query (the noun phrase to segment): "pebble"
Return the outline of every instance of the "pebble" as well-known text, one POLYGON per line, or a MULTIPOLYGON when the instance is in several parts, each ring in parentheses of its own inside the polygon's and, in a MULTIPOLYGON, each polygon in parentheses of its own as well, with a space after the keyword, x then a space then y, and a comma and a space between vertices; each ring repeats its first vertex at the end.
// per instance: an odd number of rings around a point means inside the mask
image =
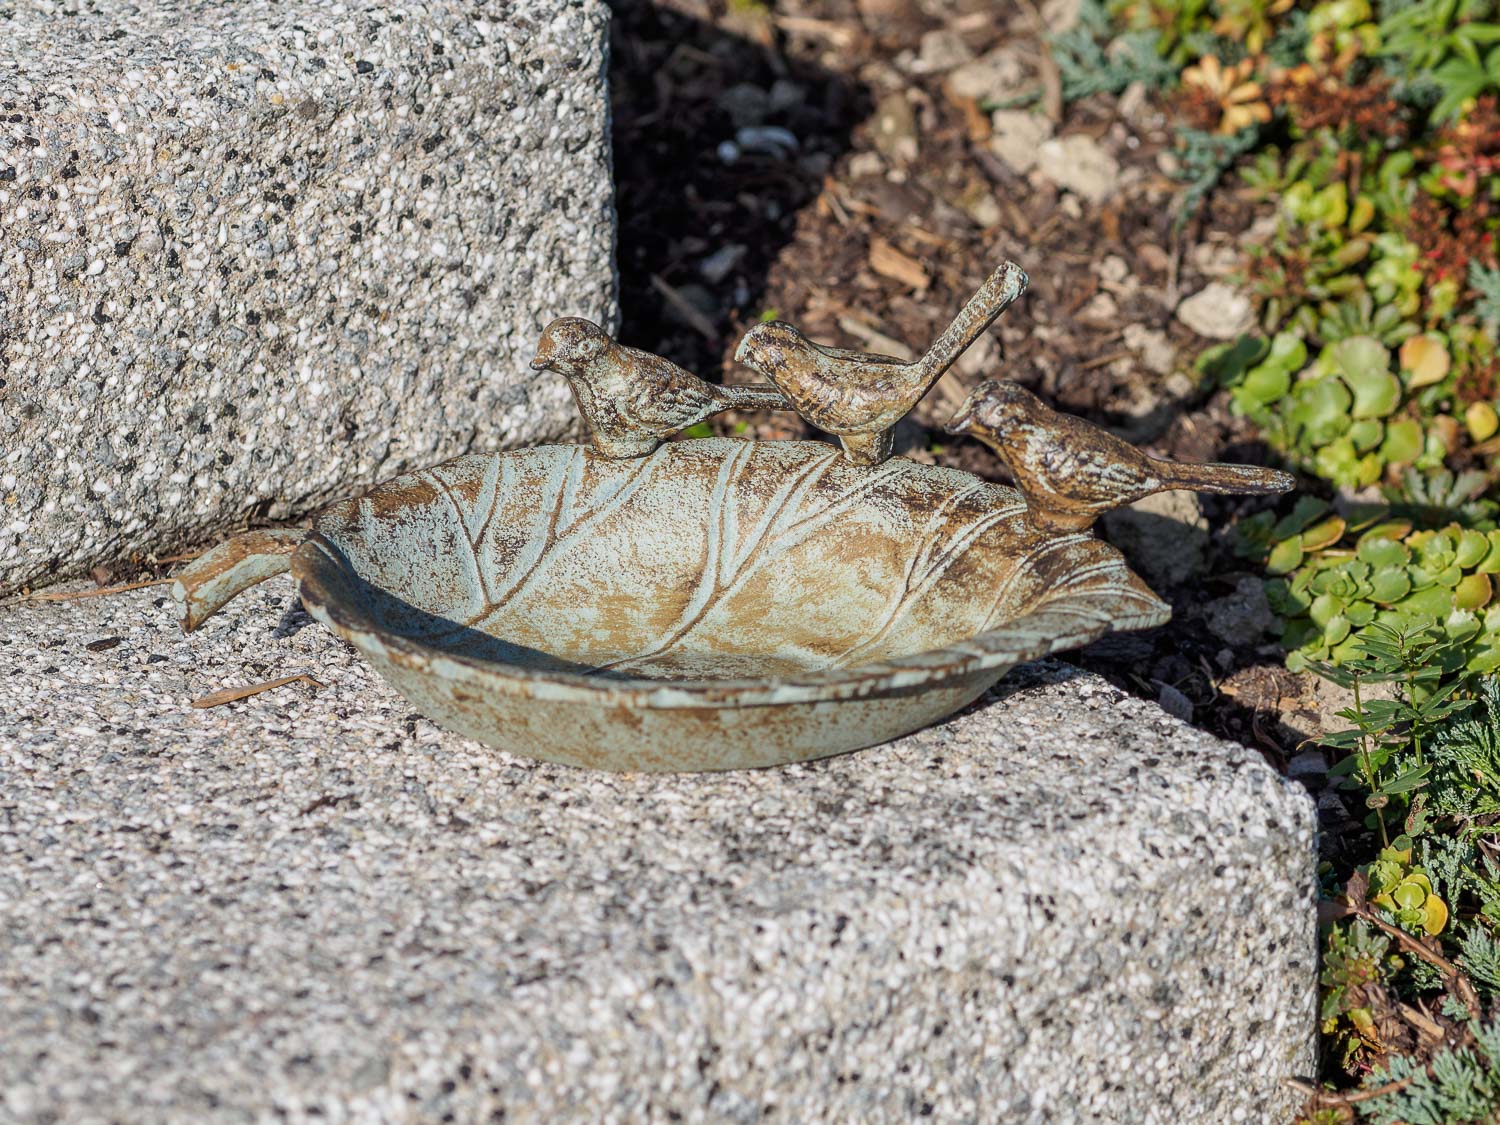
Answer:
POLYGON ((1209 534, 1197 495, 1182 489, 1153 494, 1130 505, 1105 514, 1101 523, 1110 542, 1120 549, 1132 566, 1153 586, 1169 589, 1187 584, 1201 576, 1205 570, 1209 534))
POLYGON ((1053 135, 1053 124, 1043 115, 1024 110, 1001 110, 991 113, 992 135, 988 142, 990 150, 1016 172, 1023 175, 1037 166, 1039 145, 1053 135))
POLYGON ((982 103, 998 103, 1018 98, 1032 91, 1036 85, 1019 51, 1011 46, 1000 46, 981 56, 954 69, 947 78, 948 89, 955 97, 976 99, 982 103))
POLYGON ((1043 174, 1055 184, 1096 205, 1103 203, 1113 195, 1119 186, 1120 169, 1116 160, 1096 140, 1081 134, 1072 134, 1043 141, 1037 148, 1038 166, 1043 174))
POLYGON ((1251 646, 1272 632, 1276 627, 1276 619, 1269 606, 1263 580, 1252 575, 1237 579, 1233 592, 1207 603, 1203 608, 1205 623, 1210 633, 1226 643, 1242 649, 1251 646))
POLYGON ((1223 282, 1214 281, 1210 283, 1197 293, 1184 299, 1177 307, 1176 316, 1185 325, 1202 337, 1219 340, 1232 340, 1253 327, 1255 319, 1253 305, 1249 297, 1223 282))

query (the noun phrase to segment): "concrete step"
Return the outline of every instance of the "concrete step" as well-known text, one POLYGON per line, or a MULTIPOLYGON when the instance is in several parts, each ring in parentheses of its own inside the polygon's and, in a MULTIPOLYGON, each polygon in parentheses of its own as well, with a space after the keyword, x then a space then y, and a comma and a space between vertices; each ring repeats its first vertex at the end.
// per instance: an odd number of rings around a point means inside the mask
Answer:
POLYGON ((496 6, 449 0, 340 4, 314 0, 146 4, 101 0, 85 5, 19 4, 3 20, 7 64, 0 68, 0 592, 123 556, 197 541, 257 510, 290 515, 384 477, 461 453, 557 438, 573 424, 564 380, 526 367, 542 324, 565 312, 610 322, 615 314, 605 49, 607 11, 597 0, 527 0, 496 6))
POLYGON ((23 1120, 225 1121, 321 1113, 324 1120, 436 1120, 643 1121, 1005 1121, 1217 1122, 1289 1120, 1298 1098, 1280 1079, 1314 1072, 1316 979, 1313 803, 1248 750, 1207 736, 1077 670, 1054 662, 1020 669, 965 716, 886 746, 802 767, 722 775, 605 775, 532 764, 443 732, 419 716, 295 604, 288 578, 251 590, 191 638, 178 635, 162 589, 63 604, 0 607, 0 1114, 23 1120), (187 706, 206 691, 302 672, 328 686, 295 685, 207 711, 187 706))

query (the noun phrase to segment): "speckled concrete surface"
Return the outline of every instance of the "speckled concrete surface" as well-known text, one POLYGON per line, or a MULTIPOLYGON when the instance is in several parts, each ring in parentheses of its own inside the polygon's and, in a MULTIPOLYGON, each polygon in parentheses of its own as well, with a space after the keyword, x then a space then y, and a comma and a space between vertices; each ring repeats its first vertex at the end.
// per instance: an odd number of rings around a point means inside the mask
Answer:
POLYGON ((594 0, 523 0, 498 6, 448 0, 369 3, 82 0, 68 5, 25 0, 0 6, 6 64, 0 67, 0 592, 54 573, 82 573, 91 562, 198 540, 253 510, 289 514, 378 479, 461 452, 559 437, 573 422, 564 380, 526 368, 541 325, 559 313, 614 319, 613 209, 608 150, 604 6, 594 0))
POLYGON ((1019 670, 990 701, 952 722, 885 747, 807 766, 755 773, 688 776, 603 775, 532 765, 434 729, 294 605, 289 578, 253 589, 190 638, 176 634, 162 589, 69 604, 0 607, 0 1116, 23 1121, 229 1121, 271 1118, 413 1122, 446 1120, 625 1121, 981 1121, 1255 1122, 1288 1120, 1295 1097, 1278 1078, 1312 1072, 1315 988, 1312 803, 1249 752, 1190 729, 1097 679, 1056 664, 1019 670), (217 687, 307 671, 329 686, 287 688, 214 710, 189 710, 188 699, 217 687))

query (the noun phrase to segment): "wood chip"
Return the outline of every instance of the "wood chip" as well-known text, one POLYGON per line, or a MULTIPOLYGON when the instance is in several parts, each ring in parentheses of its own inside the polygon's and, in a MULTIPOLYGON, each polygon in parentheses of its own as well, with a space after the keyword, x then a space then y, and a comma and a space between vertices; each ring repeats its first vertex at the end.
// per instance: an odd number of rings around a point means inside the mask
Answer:
POLYGON ((250 697, 271 690, 297 682, 306 682, 315 689, 321 689, 327 686, 308 674, 302 673, 264 682, 238 687, 224 688, 192 700, 190 705, 194 708, 212 708, 250 697))
POLYGON ((877 236, 871 239, 869 255, 869 266, 874 273, 899 282, 919 292, 926 290, 930 284, 930 278, 919 262, 897 249, 887 241, 877 236))
POLYGON ((916 358, 916 353, 907 345, 854 317, 846 315, 838 317, 837 323, 839 328, 860 342, 861 347, 876 354, 889 356, 909 363, 916 358))

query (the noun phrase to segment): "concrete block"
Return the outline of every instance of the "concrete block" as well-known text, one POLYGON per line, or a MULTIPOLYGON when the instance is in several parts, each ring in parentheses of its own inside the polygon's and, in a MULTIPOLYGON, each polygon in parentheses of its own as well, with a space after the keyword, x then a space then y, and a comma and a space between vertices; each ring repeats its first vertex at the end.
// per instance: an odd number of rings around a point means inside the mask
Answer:
POLYGON ((800 767, 720 775, 608 775, 532 764, 440 731, 417 714, 294 604, 289 578, 255 588, 189 638, 178 635, 160 589, 77 603, 0 607, 0 1115, 21 1121, 322 1119, 590 1121, 761 1121, 1248 1122, 1289 1120, 1299 1099, 1280 1079, 1314 1071, 1316 978, 1313 803, 1248 749, 1218 741, 1061 663, 1022 668, 966 715, 886 746, 800 767), (320 678, 211 710, 192 710, 187 701, 213 689, 301 672, 320 678))
POLYGON ((116 558, 199 541, 251 514, 291 515, 400 471, 463 453, 559 437, 573 424, 564 381, 526 366, 541 325, 558 313, 614 320, 613 207, 608 158, 604 6, 594 0, 527 0, 496 6, 450 0, 140 4, 108 0, 69 7, 41 1, 14 6, 3 21, 7 63, 0 71, 0 593, 116 558))

